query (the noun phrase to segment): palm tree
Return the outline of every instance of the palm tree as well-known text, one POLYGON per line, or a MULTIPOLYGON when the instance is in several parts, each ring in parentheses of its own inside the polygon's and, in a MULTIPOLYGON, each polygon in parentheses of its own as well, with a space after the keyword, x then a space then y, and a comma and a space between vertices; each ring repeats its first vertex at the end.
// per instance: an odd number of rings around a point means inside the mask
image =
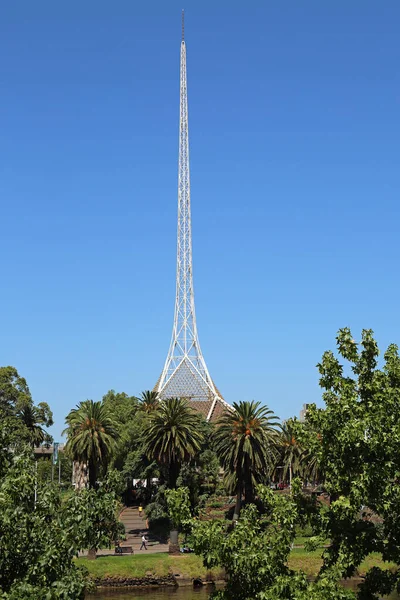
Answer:
POLYGON ((319 465, 318 456, 307 450, 303 452, 302 459, 302 472, 305 479, 312 482, 323 482, 324 476, 319 465))
POLYGON ((167 467, 169 474, 169 488, 175 488, 181 465, 192 458, 200 449, 203 442, 203 436, 200 429, 200 419, 198 414, 193 410, 185 399, 173 398, 158 402, 157 408, 150 413, 143 431, 144 449, 149 459, 156 460, 159 464, 167 467))
POLYGON ((106 468, 116 444, 117 434, 116 424, 109 408, 101 401, 86 400, 80 403, 76 408, 71 410, 66 419, 67 428, 63 432, 67 437, 66 451, 76 462, 87 464, 90 487, 95 487, 100 467, 106 468))
POLYGON ((17 411, 17 416, 24 425, 28 433, 29 442, 32 447, 38 446, 45 442, 49 442, 53 439, 50 436, 41 425, 49 426, 53 425, 52 412, 46 403, 41 403, 37 406, 35 406, 31 403, 27 403, 17 411))
POLYGON ((215 450, 225 470, 227 481, 237 494, 237 499, 234 516, 235 521, 239 516, 243 490, 246 502, 252 502, 254 498, 254 488, 256 484, 266 480, 273 467, 276 450, 278 419, 271 410, 266 407, 261 407, 259 402, 241 402, 233 404, 233 410, 225 412, 218 422, 214 436, 215 444, 215 450))
POLYGON ((34 407, 32 405, 26 404, 17 414, 18 417, 28 430, 29 440, 32 447, 38 446, 44 442, 46 435, 45 430, 39 425, 37 421, 34 407))
POLYGON ((289 482, 291 487, 293 472, 299 472, 301 468, 303 454, 303 450, 298 443, 295 437, 293 428, 291 422, 287 421, 283 426, 281 435, 279 439, 278 444, 281 454, 281 459, 283 468, 282 477, 284 480, 286 477, 289 471, 289 482))
POLYGON ((157 408, 160 400, 159 397, 158 392, 154 391, 142 391, 140 398, 140 410, 148 414, 157 408))

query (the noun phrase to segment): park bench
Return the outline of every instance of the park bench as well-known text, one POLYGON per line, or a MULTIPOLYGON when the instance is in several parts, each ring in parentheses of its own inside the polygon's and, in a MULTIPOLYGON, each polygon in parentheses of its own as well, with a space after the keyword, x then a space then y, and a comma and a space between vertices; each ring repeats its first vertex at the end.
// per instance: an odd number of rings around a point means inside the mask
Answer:
POLYGON ((133 554, 133 547, 131 546, 116 546, 115 549, 115 554, 133 554))

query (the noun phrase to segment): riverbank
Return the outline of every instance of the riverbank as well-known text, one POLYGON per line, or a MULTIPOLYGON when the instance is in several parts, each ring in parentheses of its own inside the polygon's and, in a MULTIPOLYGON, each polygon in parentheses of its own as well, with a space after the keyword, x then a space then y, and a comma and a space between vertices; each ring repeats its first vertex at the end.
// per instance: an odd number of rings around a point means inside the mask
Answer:
MULTIPOLYGON (((203 581, 220 581, 224 575, 222 569, 216 569, 209 571, 204 567, 201 558, 193 554, 171 555, 164 553, 160 554, 117 556, 100 556, 95 560, 89 560, 85 558, 78 558, 78 563, 88 569, 90 577, 96 586, 165 586, 191 582, 196 579, 203 581)), ((290 553, 289 566, 296 571, 303 570, 309 578, 315 577, 319 570, 322 563, 321 549, 314 552, 308 552, 303 548, 296 548, 290 553)), ((373 566, 377 566, 383 569, 395 568, 394 564, 384 562, 379 554, 372 554, 363 561, 356 574, 359 578, 365 575, 366 571, 373 566)))
POLYGON ((84 565, 88 570, 91 577, 124 577, 141 578, 151 575, 158 577, 165 577, 172 573, 179 573, 188 578, 205 577, 207 571, 203 566, 201 558, 193 554, 170 555, 167 553, 157 553, 159 554, 139 555, 113 556, 100 556, 95 560, 89 560, 86 558, 79 558, 78 563, 84 565))

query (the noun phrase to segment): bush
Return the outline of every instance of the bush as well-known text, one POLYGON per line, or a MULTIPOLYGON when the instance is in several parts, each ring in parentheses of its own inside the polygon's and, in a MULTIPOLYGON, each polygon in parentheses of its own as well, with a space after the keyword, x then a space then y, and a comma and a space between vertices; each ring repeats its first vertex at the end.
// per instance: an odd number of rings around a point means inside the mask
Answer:
POLYGON ((296 526, 296 536, 299 537, 311 537, 314 535, 311 526, 307 524, 308 525, 302 526, 296 526))
POLYGON ((209 501, 208 506, 215 509, 218 508, 222 508, 224 505, 224 503, 220 501, 214 500, 210 502, 209 501))

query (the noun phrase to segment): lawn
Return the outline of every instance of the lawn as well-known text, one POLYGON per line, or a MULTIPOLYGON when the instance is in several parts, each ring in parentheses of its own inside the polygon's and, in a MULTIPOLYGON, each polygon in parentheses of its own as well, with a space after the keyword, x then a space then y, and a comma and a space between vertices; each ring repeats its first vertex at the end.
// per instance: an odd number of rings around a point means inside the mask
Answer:
MULTIPOLYGON (((141 578, 149 574, 160 577, 173 573, 178 573, 182 576, 188 578, 200 577, 205 578, 206 570, 202 563, 202 559, 194 554, 173 556, 166 553, 159 553, 146 555, 110 556, 100 556, 94 561, 79 557, 78 562, 86 567, 92 577, 124 577, 141 578)), ((323 550, 319 549, 314 552, 307 552, 302 548, 295 548, 290 552, 289 567, 297 571, 302 570, 310 577, 315 577, 322 563, 321 555, 323 550)), ((384 563, 379 554, 372 554, 359 566, 358 575, 362 576, 372 565, 387 569, 396 566, 390 563, 384 563)), ((217 572, 212 573, 218 579, 222 576, 217 572)))
POLYGON ((92 577, 108 577, 106 576, 141 578, 149 574, 161 577, 173 573, 178 573, 187 578, 198 577, 205 577, 207 571, 203 566, 201 558, 193 554, 172 556, 167 553, 158 553, 156 554, 143 555, 113 556, 100 556, 95 560, 89 560, 86 558, 79 558, 78 563, 85 566, 92 577))

